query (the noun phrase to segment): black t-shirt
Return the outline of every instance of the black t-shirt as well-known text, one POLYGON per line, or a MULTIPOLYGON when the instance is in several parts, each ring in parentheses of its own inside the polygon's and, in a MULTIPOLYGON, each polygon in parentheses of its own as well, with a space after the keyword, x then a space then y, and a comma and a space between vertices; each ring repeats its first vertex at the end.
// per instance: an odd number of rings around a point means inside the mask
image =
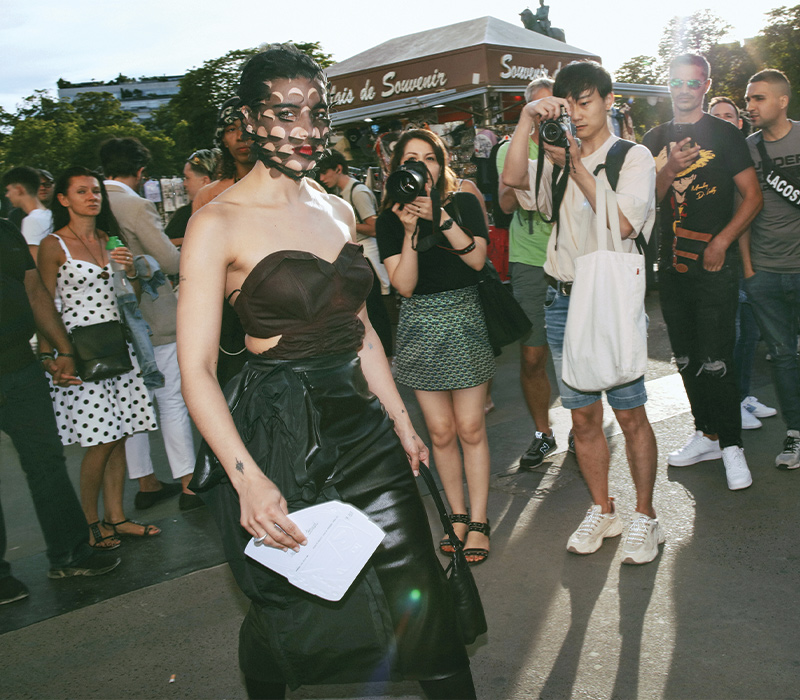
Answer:
MULTIPOLYGON (((734 211, 735 182, 732 178, 754 164, 741 131, 729 122, 704 114, 699 121, 690 126, 693 139, 701 147, 697 160, 676 177, 660 205, 661 223, 661 248, 660 267, 678 272, 689 272, 701 269, 703 253, 708 242, 730 222, 734 211), (676 228, 683 229, 689 233, 675 236, 676 228)), ((650 130, 642 141, 655 157, 657 171, 664 167, 675 143, 686 136, 677 136, 673 120, 650 130)), ((734 265, 737 259, 737 245, 731 245, 726 256, 726 265, 734 265)))
MULTIPOLYGON (((426 251, 418 252, 418 281, 413 294, 429 294, 462 288, 477 284, 478 280, 478 272, 466 264, 461 257, 438 246, 434 246, 426 251)), ((488 234, 482 209, 478 200, 472 193, 456 192, 444 208, 448 215, 456 220, 461 228, 475 237, 482 237, 488 241, 488 234)), ((379 215, 376 222, 376 234, 381 260, 400 254, 402 250, 404 235, 404 228, 397 216, 389 209, 379 215)), ((419 218, 419 240, 432 233, 432 222, 419 218)))
POLYGON ((179 239, 184 237, 188 222, 192 214, 192 204, 190 203, 176 210, 165 229, 166 235, 171 239, 179 239))
POLYGON ((36 268, 28 246, 18 229, 6 220, 0 219, 0 371, 12 364, 11 355, 18 356, 21 352, 33 358, 28 342, 36 330, 34 318, 24 283, 26 271, 36 268))

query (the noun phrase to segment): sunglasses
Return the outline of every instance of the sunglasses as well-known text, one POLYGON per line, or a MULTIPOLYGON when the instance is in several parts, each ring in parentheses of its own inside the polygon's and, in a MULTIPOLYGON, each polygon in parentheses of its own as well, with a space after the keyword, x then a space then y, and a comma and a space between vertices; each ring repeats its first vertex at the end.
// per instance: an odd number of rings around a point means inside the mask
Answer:
POLYGON ((693 89, 699 89, 703 85, 705 81, 695 79, 691 80, 671 79, 669 82, 669 86, 672 88, 680 88, 685 84, 688 88, 693 89))

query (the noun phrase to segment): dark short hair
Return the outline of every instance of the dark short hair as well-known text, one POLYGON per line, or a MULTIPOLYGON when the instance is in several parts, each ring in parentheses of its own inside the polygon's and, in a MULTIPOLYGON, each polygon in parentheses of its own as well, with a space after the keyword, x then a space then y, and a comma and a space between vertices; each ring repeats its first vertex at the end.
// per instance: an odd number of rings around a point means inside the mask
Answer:
POLYGON ((70 212, 59 202, 58 195, 66 193, 73 178, 86 176, 96 179, 99 183, 102 199, 100 212, 96 218, 96 227, 110 236, 118 236, 125 243, 124 237, 112 212, 102 176, 98 173, 81 166, 72 166, 63 171, 55 182, 53 201, 50 208, 53 214, 53 231, 57 231, 70 223, 70 212))
POLYGON ((326 149, 322 156, 317 162, 316 169, 321 173, 329 170, 334 169, 338 166, 342 166, 342 174, 348 174, 349 169, 347 161, 342 153, 335 149, 326 149))
POLYGON ((783 94, 787 96, 791 96, 791 85, 786 75, 782 71, 775 69, 765 69, 755 74, 748 80, 748 84, 756 82, 765 82, 770 84, 779 86, 783 94))
POLYGON ((201 149, 194 152, 186 161, 192 171, 201 176, 207 176, 212 179, 216 178, 217 165, 219 157, 219 151, 216 149, 201 149))
POLYGON ((285 44, 273 44, 266 50, 250 58, 243 68, 237 93, 242 103, 253 108, 257 103, 270 97, 271 91, 266 81, 277 79, 293 79, 302 77, 311 80, 318 79, 326 83, 324 74, 320 66, 309 56, 301 51, 292 43, 285 44))
POLYGON ((562 98, 570 97, 576 100, 587 91, 592 92, 596 91, 603 99, 612 92, 612 80, 608 71, 595 61, 575 61, 561 68, 556 75, 553 90, 554 96, 562 98))
POLYGON ((141 168, 146 167, 150 161, 151 157, 150 151, 137 139, 133 137, 126 137, 122 138, 112 138, 102 143, 99 154, 104 175, 109 178, 135 176, 141 168))
POLYGON ((709 78, 711 68, 709 63, 704 56, 697 54, 683 54, 673 58, 670 62, 669 67, 670 74, 677 66, 694 66, 700 68, 703 72, 705 81, 709 78))
POLYGON ((41 178, 37 169, 27 166, 17 166, 8 171, 3 177, 2 182, 3 187, 10 185, 21 185, 29 195, 34 196, 36 195, 41 184, 41 178))

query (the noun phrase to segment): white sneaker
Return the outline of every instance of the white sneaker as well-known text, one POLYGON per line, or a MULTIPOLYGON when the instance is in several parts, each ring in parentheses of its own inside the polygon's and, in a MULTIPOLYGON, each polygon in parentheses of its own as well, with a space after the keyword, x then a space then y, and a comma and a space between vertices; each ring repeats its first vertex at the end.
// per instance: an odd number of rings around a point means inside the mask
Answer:
POLYGON ((748 396, 742 401, 741 406, 750 413, 757 418, 763 418, 775 416, 777 412, 776 408, 769 407, 760 402, 755 396, 748 396))
POLYGON ((616 537, 622 533, 622 523, 615 512, 603 514, 600 505, 593 505, 587 512, 581 524, 568 540, 567 550, 577 554, 590 554, 598 550, 602 544, 604 538, 616 537))
POLYGON ((778 469, 787 470, 791 470, 800 467, 800 431, 792 430, 788 430, 784 444, 783 451, 776 457, 775 464, 778 469))
POLYGON ((745 407, 744 403, 741 404, 741 426, 743 430, 748 430, 757 429, 762 427, 762 423, 758 418, 745 407))
POLYGON ((641 513, 635 512, 635 518, 628 527, 622 546, 623 555, 622 564, 645 564, 654 560, 659 554, 659 545, 664 543, 665 539, 660 527, 659 521, 641 513))
POLYGON ((752 485, 752 477, 745 458, 743 448, 736 446, 730 446, 722 449, 722 457, 726 472, 728 487, 731 490, 738 490, 746 488, 752 485))
POLYGON ((721 459, 722 455, 718 440, 712 440, 706 437, 699 429, 691 439, 681 448, 669 454, 667 462, 671 466, 678 467, 689 466, 702 461, 721 459))

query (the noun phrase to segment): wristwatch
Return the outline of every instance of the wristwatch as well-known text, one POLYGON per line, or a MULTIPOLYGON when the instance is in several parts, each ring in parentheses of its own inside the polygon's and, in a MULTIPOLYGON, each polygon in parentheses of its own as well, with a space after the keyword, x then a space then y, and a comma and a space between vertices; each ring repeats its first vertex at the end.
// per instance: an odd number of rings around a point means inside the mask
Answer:
POLYGON ((446 231, 450 229, 454 224, 454 220, 451 216, 451 218, 449 218, 445 221, 441 223, 439 227, 440 231, 446 231))

